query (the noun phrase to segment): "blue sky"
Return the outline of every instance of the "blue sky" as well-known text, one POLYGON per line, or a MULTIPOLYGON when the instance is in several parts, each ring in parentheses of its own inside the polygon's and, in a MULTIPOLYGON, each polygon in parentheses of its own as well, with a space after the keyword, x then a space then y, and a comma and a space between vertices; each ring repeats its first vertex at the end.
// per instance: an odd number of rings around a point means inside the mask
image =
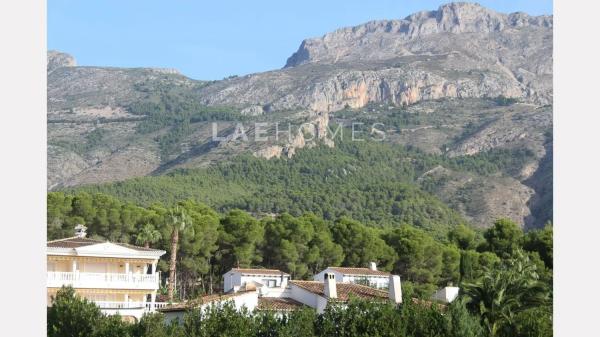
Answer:
MULTIPOLYGON (((98 1, 76 0, 48 0, 48 48, 64 51, 72 54, 80 65, 116 66, 123 67, 161 67, 176 68, 189 77, 208 80, 281 68, 289 56, 296 50, 303 39, 322 35, 337 28, 359 24, 370 20, 403 18, 416 11, 434 9, 449 1, 411 0, 351 0, 255 1, 157 0, 108 0, 98 1)), ((535 15, 552 13, 552 0, 497 0, 493 1, 479 1, 481 5, 503 12, 523 11, 535 15)))

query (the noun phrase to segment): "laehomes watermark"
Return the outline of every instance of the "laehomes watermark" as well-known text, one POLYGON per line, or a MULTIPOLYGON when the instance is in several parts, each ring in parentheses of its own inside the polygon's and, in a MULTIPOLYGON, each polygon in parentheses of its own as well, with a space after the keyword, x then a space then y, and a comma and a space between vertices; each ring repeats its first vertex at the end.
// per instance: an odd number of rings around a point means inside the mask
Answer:
POLYGON ((368 124, 360 122, 345 123, 337 123, 333 129, 328 125, 324 126, 320 123, 307 122, 300 124, 272 122, 261 122, 247 123, 237 122, 232 128, 229 123, 228 127, 219 126, 219 122, 212 122, 212 140, 216 142, 232 141, 253 142, 285 141, 292 142, 296 135, 303 134, 305 141, 309 141, 326 138, 333 140, 340 140, 363 141, 367 140, 382 141, 386 139, 385 126, 383 123, 376 123, 368 124))

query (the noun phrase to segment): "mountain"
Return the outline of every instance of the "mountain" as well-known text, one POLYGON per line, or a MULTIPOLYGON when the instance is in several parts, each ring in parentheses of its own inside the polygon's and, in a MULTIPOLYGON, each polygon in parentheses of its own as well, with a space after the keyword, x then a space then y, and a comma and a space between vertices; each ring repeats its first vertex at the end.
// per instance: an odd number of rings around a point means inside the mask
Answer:
POLYGON ((334 111, 349 106, 358 109, 370 101, 400 105, 412 104, 422 100, 450 97, 495 97, 500 95, 520 98, 524 101, 544 105, 552 101, 552 29, 553 21, 551 16, 531 17, 523 13, 501 14, 470 3, 452 3, 441 7, 436 11, 429 11, 413 14, 402 20, 375 21, 353 27, 343 28, 319 38, 304 40, 298 50, 289 58, 284 69, 241 77, 207 87, 201 94, 206 104, 256 105, 268 110, 307 108, 318 111, 334 111))
POLYGON ((325 137, 327 128, 359 121, 368 125, 383 123, 386 137, 373 151, 387 152, 386 146, 405 146, 418 149, 428 164, 433 157, 438 165, 415 168, 419 175, 412 177, 410 183, 441 200, 475 225, 487 227, 495 217, 507 216, 526 226, 539 226, 552 217, 552 16, 530 16, 524 13, 502 14, 471 3, 450 3, 435 10, 416 13, 400 20, 384 20, 336 30, 321 37, 304 40, 282 69, 213 81, 192 80, 172 69, 95 67, 76 66, 75 59, 68 54, 52 51, 48 53, 48 188, 59 189, 124 180, 135 177, 163 175, 181 169, 197 169, 227 162, 246 152, 265 158, 291 158, 302 148, 334 147, 339 141, 325 137), (256 136, 254 122, 298 125, 308 122, 315 124, 310 130, 294 130, 289 138, 269 140, 265 142, 241 142, 230 135, 239 127, 238 121, 242 123, 249 138, 256 136), (495 170, 470 169, 475 157, 479 165, 504 168, 495 170), (219 133, 230 136, 215 142, 212 122, 217 122, 219 133), (509 157, 519 153, 517 162, 509 157))

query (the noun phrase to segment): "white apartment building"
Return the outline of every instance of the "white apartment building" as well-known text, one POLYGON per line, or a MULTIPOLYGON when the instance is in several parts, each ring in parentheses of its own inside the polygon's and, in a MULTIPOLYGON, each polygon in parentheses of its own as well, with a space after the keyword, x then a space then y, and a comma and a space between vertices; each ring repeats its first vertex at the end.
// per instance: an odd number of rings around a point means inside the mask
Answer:
POLYGON ((367 285, 374 288, 381 289, 387 289, 389 284, 390 273, 377 270, 377 266, 375 262, 371 262, 369 268, 341 267, 328 267, 314 276, 314 281, 324 281, 325 274, 334 274, 337 282, 360 284, 367 285))
POLYGON ((160 257, 166 253, 162 250, 140 247, 122 243, 115 243, 90 239, 85 237, 85 227, 78 225, 76 236, 47 242, 47 283, 48 305, 51 305, 51 299, 62 286, 72 286, 77 294, 96 303, 105 314, 114 314, 118 313, 125 318, 133 318, 138 319, 146 312, 153 312, 156 308, 165 304, 156 302, 156 294, 159 287, 160 276, 157 270, 157 264, 160 257))

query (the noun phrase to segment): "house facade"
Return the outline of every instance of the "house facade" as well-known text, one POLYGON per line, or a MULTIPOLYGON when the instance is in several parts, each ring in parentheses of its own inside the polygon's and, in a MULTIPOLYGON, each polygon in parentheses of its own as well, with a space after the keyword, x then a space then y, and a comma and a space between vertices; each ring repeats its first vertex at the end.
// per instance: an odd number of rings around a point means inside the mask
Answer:
POLYGON ((377 270, 376 262, 371 262, 369 268, 341 267, 329 267, 314 276, 314 281, 324 281, 326 274, 335 276, 337 282, 360 284, 379 289, 387 289, 389 285, 390 273, 377 270))
POLYGON ((289 280, 290 275, 279 270, 273 269, 234 268, 223 275, 223 293, 235 292, 247 285, 252 285, 258 290, 263 293, 272 293, 278 290, 285 289, 289 280))
POLYGON ((229 302, 238 310, 245 309, 249 311, 260 310, 267 310, 273 312, 277 315, 283 315, 303 307, 313 308, 319 313, 323 313, 329 303, 343 304, 354 297, 365 300, 381 302, 390 301, 397 304, 402 302, 402 295, 400 277, 396 275, 390 275, 388 282, 389 286, 387 291, 379 290, 369 286, 347 282, 337 282, 335 274, 326 274, 323 281, 304 281, 290 280, 282 287, 256 288, 254 281, 249 281, 240 286, 233 286, 230 292, 225 294, 204 296, 196 300, 165 307, 158 310, 165 314, 165 319, 169 322, 177 318, 182 323, 185 313, 192 309, 205 309, 212 305, 221 305, 229 302))
POLYGON ((124 317, 132 317, 138 319, 146 312, 154 312, 158 306, 165 304, 155 303, 160 277, 157 267, 158 260, 166 251, 135 246, 127 244, 96 240, 86 238, 85 231, 80 228, 74 237, 47 242, 47 294, 48 305, 51 305, 51 299, 62 286, 72 286, 77 294, 95 303, 106 314, 119 314, 124 317))

